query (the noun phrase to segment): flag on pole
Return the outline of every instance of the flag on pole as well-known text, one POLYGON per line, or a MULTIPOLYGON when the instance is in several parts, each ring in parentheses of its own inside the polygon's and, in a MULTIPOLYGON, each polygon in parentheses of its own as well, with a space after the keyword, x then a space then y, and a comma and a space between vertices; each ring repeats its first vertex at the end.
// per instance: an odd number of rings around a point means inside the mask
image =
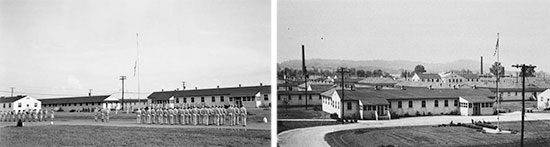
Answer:
POLYGON ((135 78, 137 66, 137 60, 135 60, 134 73, 133 75, 135 78))
POLYGON ((497 39, 495 51, 493 56, 495 56, 497 54, 499 47, 499 33, 497 33, 497 39))

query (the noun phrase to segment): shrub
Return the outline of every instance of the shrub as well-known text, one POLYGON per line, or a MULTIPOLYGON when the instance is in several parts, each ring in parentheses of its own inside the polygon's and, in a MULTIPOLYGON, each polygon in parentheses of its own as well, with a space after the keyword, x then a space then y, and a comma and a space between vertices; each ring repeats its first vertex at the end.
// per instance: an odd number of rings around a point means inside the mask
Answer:
POLYGON ((416 111, 416 116, 420 116, 420 115, 419 111, 416 111))
POLYGON ((331 115, 330 113, 330 118, 333 119, 338 119, 339 118, 337 113, 332 113, 331 115))
POLYGON ((68 111, 70 112, 75 112, 76 110, 75 109, 71 109, 71 110, 68 111))
POLYGON ((432 116, 432 113, 430 112, 429 111, 427 115, 429 116, 432 116))
POLYGON ((314 106, 313 109, 315 111, 322 111, 322 107, 320 106, 314 106))

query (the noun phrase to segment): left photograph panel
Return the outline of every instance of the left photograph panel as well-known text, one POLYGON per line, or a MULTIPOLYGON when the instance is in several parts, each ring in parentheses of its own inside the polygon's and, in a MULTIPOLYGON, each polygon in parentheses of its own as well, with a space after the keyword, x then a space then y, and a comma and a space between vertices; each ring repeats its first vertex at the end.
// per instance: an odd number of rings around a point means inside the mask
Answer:
POLYGON ((91 0, 76 1, 68 0, 22 1, 0 0, 0 135, 0 146, 269 146, 271 142, 271 60, 271 2, 267 0, 239 0, 235 1, 207 0, 130 1, 126 0, 117 1, 91 0))

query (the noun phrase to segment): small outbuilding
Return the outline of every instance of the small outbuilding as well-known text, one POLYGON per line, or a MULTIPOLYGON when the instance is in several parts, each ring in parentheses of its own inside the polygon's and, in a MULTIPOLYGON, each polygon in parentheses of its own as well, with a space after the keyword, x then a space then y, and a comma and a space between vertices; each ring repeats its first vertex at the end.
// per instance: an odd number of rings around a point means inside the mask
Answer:
POLYGON ((548 89, 538 95, 537 98, 537 108, 541 109, 545 109, 550 108, 550 89, 548 89))
POLYGON ((465 116, 478 115, 493 115, 495 111, 493 105, 494 107, 495 100, 491 99, 486 96, 460 96, 459 99, 460 114, 465 116))

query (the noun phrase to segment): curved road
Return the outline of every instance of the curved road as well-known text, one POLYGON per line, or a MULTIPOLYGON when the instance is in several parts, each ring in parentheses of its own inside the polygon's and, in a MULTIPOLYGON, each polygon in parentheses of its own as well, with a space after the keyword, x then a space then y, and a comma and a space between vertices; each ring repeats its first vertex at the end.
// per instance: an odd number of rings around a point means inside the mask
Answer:
MULTIPOLYGON (((459 122, 464 123, 471 123, 471 119, 478 120, 483 120, 492 122, 497 121, 497 116, 492 115, 490 116, 434 116, 412 117, 390 120, 373 121, 375 120, 362 121, 358 122, 360 123, 341 125, 321 126, 304 128, 294 129, 282 132, 278 134, 278 145, 282 147, 304 147, 308 146, 323 147, 328 147, 329 145, 324 139, 324 137, 327 133, 344 130, 367 128, 389 127, 404 126, 436 125, 440 124, 449 123, 452 121, 455 123, 459 122)), ((526 113, 526 116, 525 120, 550 120, 550 113, 526 113)), ((499 119, 502 121, 521 121, 521 112, 517 112, 502 114, 499 119)))

